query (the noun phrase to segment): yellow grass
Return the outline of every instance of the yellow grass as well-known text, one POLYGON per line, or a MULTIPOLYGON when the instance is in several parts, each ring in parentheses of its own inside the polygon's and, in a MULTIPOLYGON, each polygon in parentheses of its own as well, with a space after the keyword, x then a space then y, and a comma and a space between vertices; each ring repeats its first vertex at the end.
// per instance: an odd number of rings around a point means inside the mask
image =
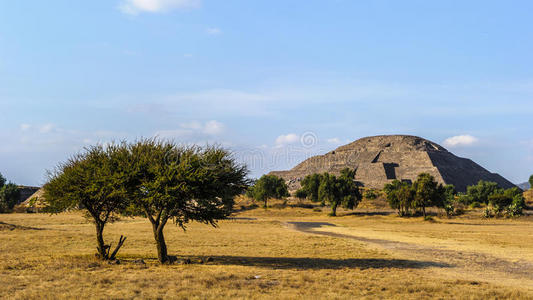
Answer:
POLYGON ((394 298, 401 299, 424 298, 533 298, 533 287, 527 278, 521 280, 496 271, 495 276, 503 276, 500 282, 479 275, 480 270, 474 268, 468 275, 468 267, 443 258, 435 259, 425 251, 396 249, 376 243, 354 239, 349 236, 395 241, 430 249, 437 248, 485 254, 511 261, 522 259, 533 263, 533 227, 530 221, 463 219, 439 220, 435 223, 425 222, 420 219, 401 219, 394 216, 353 215, 330 218, 325 213, 301 208, 269 209, 260 208, 235 214, 236 219, 221 222, 219 229, 200 224, 191 224, 186 233, 169 224, 165 232, 170 253, 182 258, 192 258, 193 264, 161 266, 155 262, 156 255, 150 223, 143 219, 125 219, 107 227, 105 233, 106 240, 116 242, 121 233, 129 237, 119 255, 121 265, 110 265, 96 260, 94 227, 84 219, 79 212, 51 216, 43 214, 18 214, 0 215, 0 222, 18 225, 15 229, 0 225, 0 298, 33 298, 46 299, 69 298, 190 298, 194 299, 215 298, 337 299, 356 298, 394 298), (301 232, 291 229, 287 222, 330 222, 336 226, 316 227, 312 231, 331 232, 343 235, 336 237, 301 232), (197 260, 211 256, 214 261, 203 265, 197 260), (143 258, 147 264, 142 266, 132 261, 143 258))

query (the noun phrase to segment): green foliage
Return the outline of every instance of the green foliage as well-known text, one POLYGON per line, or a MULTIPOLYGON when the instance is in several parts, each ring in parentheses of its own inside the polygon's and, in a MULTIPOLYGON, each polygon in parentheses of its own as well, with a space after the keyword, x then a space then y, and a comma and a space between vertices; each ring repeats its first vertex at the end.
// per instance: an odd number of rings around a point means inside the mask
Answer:
POLYGON ((303 189, 299 189, 295 192, 294 196, 299 199, 302 200, 306 198, 307 198, 307 194, 305 190, 303 189))
POLYGON ((97 146, 86 148, 85 152, 72 157, 64 163, 59 165, 55 171, 49 174, 49 180, 44 186, 44 197, 47 201, 46 212, 57 213, 76 208, 83 208, 86 212, 86 217, 95 223, 98 243, 97 249, 101 259, 112 259, 118 251, 118 247, 110 258, 109 253, 110 245, 105 245, 103 237, 103 231, 106 224, 115 220, 117 215, 127 204, 125 167, 123 163, 126 150, 126 144, 119 145, 97 146))
POLYGON ((519 188, 514 187, 489 196, 489 205, 484 213, 485 217, 495 217, 503 216, 512 217, 522 215, 523 210, 525 207, 525 200, 522 192, 519 188))
POLYGON ((425 218, 426 212, 425 208, 430 206, 443 207, 446 199, 445 196, 445 190, 443 186, 438 184, 435 180, 434 177, 427 173, 420 173, 413 185, 415 195, 413 200, 412 205, 415 208, 421 209, 425 218))
POLYGON ((387 196, 387 199, 392 209, 397 209, 399 216, 407 216, 411 214, 410 208, 421 212, 426 217, 426 207, 434 206, 445 209, 448 215, 454 210, 453 203, 455 196, 455 188, 452 186, 444 186, 437 183, 433 176, 427 173, 423 173, 418 176, 416 181, 412 185, 407 182, 402 182, 395 180, 390 183, 385 185, 384 190, 387 196))
POLYGON ((5 179, 7 178, 3 177, 3 176, 0 172, 0 188, 1 188, 5 185, 7 180, 5 179))
POLYGON ((366 190, 364 194, 364 198, 371 200, 373 200, 377 198, 378 197, 377 193, 373 190, 369 190, 371 189, 367 190, 366 190))
POLYGON ((533 189, 533 176, 532 174, 529 178, 530 189, 533 189))
POLYGON ((322 175, 314 173, 316 174, 307 175, 301 182, 302 190, 306 192, 307 196, 308 197, 309 197, 312 202, 319 202, 319 192, 318 192, 321 181, 321 176, 322 175))
POLYGON ((457 195, 454 185, 446 185, 442 187, 443 191, 443 200, 442 207, 445 211, 447 216, 450 216, 456 214, 456 200, 455 196, 457 195))
POLYGON ((341 173, 339 177, 325 173, 319 178, 321 178, 318 192, 320 201, 330 204, 332 209, 330 216, 336 216, 337 207, 340 205, 345 208, 350 209, 354 209, 359 203, 362 197, 358 187, 355 183, 354 178, 355 172, 347 168, 340 171, 341 173))
POLYGON ((20 193, 19 189, 17 185, 12 183, 5 184, 5 180, 2 182, 4 182, 0 188, 0 213, 10 212, 17 203, 19 199, 20 193))
POLYGON ((400 191, 404 186, 410 188, 410 186, 408 183, 397 180, 393 180, 392 182, 385 185, 384 188, 384 192, 386 193, 388 202, 390 207, 397 210, 399 215, 402 216, 406 215, 408 213, 410 205, 410 199, 406 202, 404 201, 405 199, 400 200, 400 194, 399 196, 400 191))
POLYGON ((128 156, 126 160, 128 183, 127 195, 130 200, 129 213, 144 215, 151 222, 157 247, 159 262, 164 263, 169 261, 163 230, 168 221, 171 220, 183 229, 188 222, 195 221, 216 226, 218 220, 227 218, 232 211, 234 197, 244 191, 248 185, 246 166, 238 165, 229 151, 216 147, 210 147, 204 148, 179 146, 170 142, 164 142, 150 139, 140 141, 128 147, 128 156))
POLYGON ((461 199, 465 205, 469 205, 473 202, 478 202, 488 204, 489 202, 489 197, 492 195, 502 193, 503 189, 499 188, 497 183, 480 180, 477 185, 467 187, 467 193, 468 197, 465 197, 461 199))
POLYGON ((264 202, 264 207, 267 207, 267 202, 269 198, 274 198, 281 199, 290 196, 285 180, 281 178, 274 175, 263 175, 253 186, 249 188, 249 195, 255 200, 264 202))

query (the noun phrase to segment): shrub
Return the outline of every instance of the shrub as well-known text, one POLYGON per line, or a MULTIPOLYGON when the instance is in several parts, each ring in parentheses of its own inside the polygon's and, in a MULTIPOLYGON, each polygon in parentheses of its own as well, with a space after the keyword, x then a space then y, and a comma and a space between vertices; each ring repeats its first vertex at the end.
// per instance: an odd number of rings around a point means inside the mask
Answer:
POLYGON ((378 197, 377 193, 373 190, 366 190, 364 194, 364 198, 371 200, 373 200, 377 198, 378 197))
POLYGON ((267 200, 270 198, 276 198, 281 199, 290 196, 287 185, 283 179, 274 175, 263 175, 260 179, 255 182, 255 184, 248 189, 248 194, 255 200, 264 202, 263 207, 267 208, 267 200))

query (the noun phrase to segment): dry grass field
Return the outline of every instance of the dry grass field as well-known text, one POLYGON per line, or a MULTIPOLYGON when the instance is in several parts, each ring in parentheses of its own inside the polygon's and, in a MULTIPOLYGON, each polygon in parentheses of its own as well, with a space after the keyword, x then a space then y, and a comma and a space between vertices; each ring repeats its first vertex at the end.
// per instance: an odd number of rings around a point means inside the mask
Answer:
POLYGON ((395 298, 400 299, 438 298, 475 299, 533 298, 533 222, 529 217, 499 220, 485 220, 472 215, 451 219, 435 219, 431 223, 418 218, 402 219, 386 212, 358 210, 352 212, 341 212, 341 216, 334 218, 314 209, 290 208, 253 209, 236 213, 234 219, 221 222, 219 228, 192 223, 185 232, 170 224, 165 231, 170 253, 181 258, 191 258, 192 264, 158 265, 150 223, 142 218, 124 219, 106 228, 105 239, 116 241, 121 234, 129 237, 119 255, 120 265, 112 265, 95 260, 94 227, 83 218, 81 213, 66 213, 52 216, 44 214, 0 214, 0 291, 0 299, 112 298, 117 299, 150 298, 154 299, 257 298, 293 299, 395 298), (204 264, 199 261, 210 256, 212 261, 204 264), (134 263, 140 257, 146 264, 134 263))

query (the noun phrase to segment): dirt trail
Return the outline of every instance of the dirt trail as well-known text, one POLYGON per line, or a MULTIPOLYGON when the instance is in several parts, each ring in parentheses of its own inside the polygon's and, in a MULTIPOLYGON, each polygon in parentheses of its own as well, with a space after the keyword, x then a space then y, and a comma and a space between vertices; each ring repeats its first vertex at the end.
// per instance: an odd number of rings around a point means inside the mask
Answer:
POLYGON ((473 280, 494 282, 507 285, 533 287, 533 264, 528 262, 514 262, 482 253, 465 251, 458 251, 416 244, 383 239, 378 239, 342 234, 323 230, 330 226, 336 227, 335 224, 323 222, 288 222, 284 225, 291 229, 306 233, 340 238, 353 239, 406 258, 427 261, 449 265, 449 268, 445 268, 435 269, 435 272, 458 278, 473 280), (321 227, 320 231, 314 230, 321 227))

